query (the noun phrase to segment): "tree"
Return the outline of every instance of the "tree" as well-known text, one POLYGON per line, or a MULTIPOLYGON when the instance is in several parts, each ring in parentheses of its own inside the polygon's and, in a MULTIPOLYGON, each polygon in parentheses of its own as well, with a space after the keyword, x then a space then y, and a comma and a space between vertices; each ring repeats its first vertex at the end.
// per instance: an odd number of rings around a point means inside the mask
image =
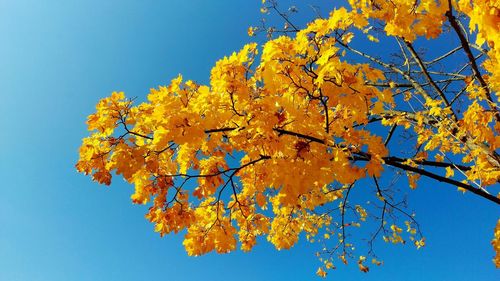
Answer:
MULTIPOLYGON (((413 213, 408 212, 390 179, 405 173, 410 188, 414 190, 420 177, 427 177, 484 198, 487 203, 500 204, 500 197, 493 194, 500 180, 500 114, 497 97, 500 87, 500 2, 492 0, 350 0, 348 6, 332 10, 327 18, 318 17, 304 28, 298 28, 274 1, 264 2, 262 12, 273 11, 286 22, 284 29, 263 26, 249 28, 249 35, 262 31, 268 32, 269 38, 260 48, 256 43, 247 44, 239 51, 217 62, 210 75, 210 85, 202 85, 178 76, 167 86, 151 90, 145 102, 134 106, 134 101, 117 92, 99 102, 95 113, 89 116, 87 122, 90 136, 83 139, 77 169, 100 183, 110 185, 113 171, 135 186, 134 203, 151 205, 147 216, 161 236, 186 230, 184 245, 189 255, 200 255, 212 251, 223 253, 235 250, 238 244, 243 251, 251 250, 259 236, 265 236, 278 249, 288 249, 296 243, 302 232, 310 242, 321 240, 327 246, 317 253, 324 265, 318 269, 317 275, 324 276, 339 258, 343 263, 356 258, 360 270, 367 272, 366 255, 379 265, 371 245, 377 239, 398 244, 410 240, 417 248, 426 244, 413 213), (361 223, 374 225, 365 256, 355 254, 347 232, 354 232, 361 223), (373 204, 352 204, 349 195, 359 182, 372 185, 373 204), (372 54, 365 49, 370 44, 394 45, 400 51, 394 56, 372 54), (445 42, 441 49, 423 54, 415 45, 445 42)), ((492 243, 496 252, 495 265, 500 268, 500 219, 492 243)))

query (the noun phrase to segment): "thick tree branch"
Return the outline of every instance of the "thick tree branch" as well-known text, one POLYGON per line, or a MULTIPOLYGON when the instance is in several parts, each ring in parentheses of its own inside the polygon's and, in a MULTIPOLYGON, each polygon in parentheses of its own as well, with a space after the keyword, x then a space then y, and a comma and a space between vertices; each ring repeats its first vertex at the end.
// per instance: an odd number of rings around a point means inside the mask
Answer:
POLYGON ((479 82, 481 86, 484 90, 489 103, 490 108, 495 111, 495 115, 497 122, 500 122, 500 114, 493 99, 492 99, 490 90, 487 84, 483 78, 481 74, 478 66, 471 49, 468 41, 461 29, 456 18, 453 14, 453 8, 450 0, 448 0, 449 10, 445 13, 452 27, 455 31, 466 54, 471 64, 471 66, 474 76, 479 82))
MULTIPOLYGON (((423 160, 411 160, 417 164, 426 166, 441 167, 447 167, 460 170, 463 171, 469 171, 472 167, 460 165, 452 163, 423 160)), ((389 161, 402 163, 408 161, 408 159, 391 156, 387 157, 382 158, 386 161, 389 161)))
POLYGON ((480 189, 474 187, 470 185, 442 176, 437 175, 431 172, 419 168, 413 167, 396 161, 390 160, 386 160, 385 164, 398 168, 416 173, 445 183, 451 184, 464 189, 500 205, 500 198, 494 196, 480 189))
POLYGON ((294 136, 308 140, 310 140, 310 141, 322 144, 326 144, 326 141, 315 137, 299 133, 282 129, 277 128, 273 130, 279 133, 279 135, 289 135, 294 136))

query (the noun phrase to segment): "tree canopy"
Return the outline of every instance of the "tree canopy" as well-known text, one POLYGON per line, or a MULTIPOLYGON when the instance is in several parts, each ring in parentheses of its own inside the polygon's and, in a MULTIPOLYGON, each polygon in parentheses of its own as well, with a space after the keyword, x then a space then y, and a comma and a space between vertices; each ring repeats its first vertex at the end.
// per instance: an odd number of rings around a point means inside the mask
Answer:
MULTIPOLYGON (((155 224, 155 230, 163 235, 185 231, 184 245, 189 255, 201 255, 211 251, 226 253, 239 248, 249 252, 262 235, 278 249, 289 249, 301 238, 321 244, 317 255, 323 264, 316 273, 322 276, 337 263, 355 259, 361 271, 369 271, 369 262, 380 265, 372 246, 377 239, 398 244, 409 242, 419 248, 426 244, 414 214, 408 211, 396 185, 406 184, 406 179, 395 180, 405 174, 410 189, 416 189, 419 177, 427 177, 484 198, 484 204, 500 204, 498 184, 500 177, 500 111, 498 106, 500 82, 500 2, 493 0, 349 0, 345 7, 336 8, 325 17, 318 17, 302 28, 293 23, 290 15, 296 9, 280 10, 276 1, 263 1, 262 13, 274 12, 285 23, 283 28, 265 26, 249 27, 249 35, 265 32, 269 37, 263 44, 249 43, 240 50, 218 61, 210 72, 210 84, 203 85, 179 76, 168 85, 152 89, 144 102, 138 104, 119 91, 101 100, 87 120, 90 136, 83 139, 77 169, 99 183, 110 185, 113 172, 135 186, 135 193, 131 196, 133 203, 150 205, 146 218, 155 224), (373 230, 364 240, 369 242, 361 254, 355 247, 365 242, 349 236, 366 224, 373 230), (371 201, 356 202, 349 195, 354 188, 363 188, 371 201), (385 52, 389 45, 397 47, 395 53, 385 52), (421 52, 421 46, 431 48, 432 52, 421 52)), ((493 262, 500 268, 500 219, 492 243, 497 254, 493 262)))

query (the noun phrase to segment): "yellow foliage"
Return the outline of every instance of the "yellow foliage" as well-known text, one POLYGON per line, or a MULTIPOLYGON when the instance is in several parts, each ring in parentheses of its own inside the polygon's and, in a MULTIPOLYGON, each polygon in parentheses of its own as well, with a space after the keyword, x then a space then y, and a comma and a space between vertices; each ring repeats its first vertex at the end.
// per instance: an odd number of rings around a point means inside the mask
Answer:
MULTIPOLYGON (((483 73, 475 75, 476 69, 468 70, 469 76, 458 73, 450 75, 463 89, 464 94, 455 101, 455 91, 447 92, 445 84, 426 81, 433 73, 420 70, 418 57, 408 58, 400 65, 389 63, 354 48, 354 41, 378 42, 392 36, 408 51, 418 37, 435 38, 448 29, 443 27, 450 14, 448 1, 442 0, 349 0, 349 5, 331 11, 328 17, 316 19, 292 35, 281 35, 262 44, 249 43, 236 52, 219 60, 211 70, 209 83, 202 85, 178 75, 169 85, 151 89, 146 101, 136 105, 121 92, 115 92, 97 103, 95 112, 86 118, 90 136, 83 138, 76 169, 100 183, 110 186, 113 172, 135 186, 135 192, 130 196, 134 203, 151 205, 146 217, 161 235, 186 231, 184 245, 189 255, 201 255, 209 252, 226 253, 239 248, 248 252, 256 245, 259 236, 265 236, 278 250, 291 248, 303 237, 310 241, 339 242, 336 255, 345 264, 356 248, 345 234, 369 219, 379 219, 385 235, 381 238, 387 242, 404 244, 408 236, 418 249, 426 243, 411 223, 406 222, 406 233, 394 223, 386 230, 386 221, 374 214, 382 206, 356 203, 347 196, 356 183, 369 183, 391 172, 389 166, 404 170, 412 190, 422 175, 455 184, 460 180, 487 198, 486 190, 500 181, 500 114, 497 106, 500 87, 500 7, 499 1, 451 1, 453 14, 466 17, 469 22, 468 38, 474 38, 478 48, 484 48, 484 62, 475 66, 483 73), (372 33, 374 25, 383 27, 378 33, 372 33), (412 149, 403 159, 399 152, 412 149), (363 59, 352 59, 351 55, 357 55, 363 59), (362 31, 368 35, 358 38, 362 31), (430 154, 436 161, 428 161, 430 154)), ((394 211, 394 206, 377 184, 376 203, 394 211)), ((500 228, 498 224, 492 244, 497 252, 495 263, 499 266, 500 228)), ((336 268, 326 259, 323 267, 318 268, 317 275, 325 278, 326 270, 336 268)), ((359 256, 358 266, 361 271, 368 272, 364 256, 359 256)), ((254 36, 257 28, 249 27, 248 36, 254 36)), ((270 10, 264 6, 260 11, 267 14, 270 10)), ((372 263, 378 265, 382 263, 373 258, 372 263)))
POLYGON ((500 220, 498 220, 497 224, 494 231, 494 237, 492 241, 491 242, 496 253, 496 255, 493 261, 494 261, 495 266, 498 268, 500 268, 500 220))

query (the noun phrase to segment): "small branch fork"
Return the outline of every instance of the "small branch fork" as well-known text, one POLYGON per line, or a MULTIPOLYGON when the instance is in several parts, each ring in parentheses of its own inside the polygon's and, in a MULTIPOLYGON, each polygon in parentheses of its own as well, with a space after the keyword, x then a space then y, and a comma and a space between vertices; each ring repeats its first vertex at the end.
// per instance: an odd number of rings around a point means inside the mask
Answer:
POLYGON ((387 232, 384 226, 386 222, 385 216, 386 218, 386 213, 392 209, 397 211, 409 219, 414 226, 416 227, 416 231, 420 237, 424 237, 420 229, 419 223, 415 219, 414 217, 402 209, 396 204, 389 201, 384 194, 379 184, 377 177, 374 176, 373 179, 377 192, 378 198, 384 202, 381 213, 380 221, 380 225, 376 231, 372 236, 368 243, 370 248, 370 253, 374 254, 373 253, 373 243, 382 230, 385 234, 387 232))

